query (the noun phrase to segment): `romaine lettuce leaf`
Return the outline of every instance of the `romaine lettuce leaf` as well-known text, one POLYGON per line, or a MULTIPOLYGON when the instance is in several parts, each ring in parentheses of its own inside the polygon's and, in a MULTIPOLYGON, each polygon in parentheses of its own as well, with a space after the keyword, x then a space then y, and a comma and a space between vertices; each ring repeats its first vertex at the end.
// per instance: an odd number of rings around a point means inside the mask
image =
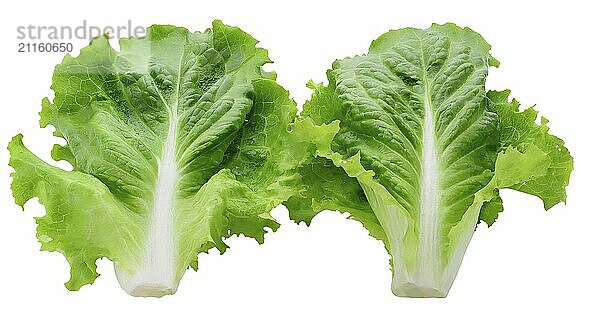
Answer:
POLYGON ((31 198, 38 197, 47 214, 37 219, 37 236, 44 250, 61 252, 71 265, 71 277, 65 287, 76 291, 83 285, 92 283, 98 275, 95 262, 102 257, 113 261, 119 283, 125 291, 136 296, 160 296, 174 293, 187 267, 197 268, 197 255, 216 246, 222 253, 227 247, 223 239, 235 234, 243 234, 262 243, 267 227, 276 230, 279 224, 269 215, 270 210, 292 195, 299 176, 293 171, 309 154, 309 148, 291 146, 292 139, 288 127, 295 117, 297 108, 286 91, 273 81, 275 74, 264 72, 261 66, 270 62, 266 50, 256 47, 257 41, 239 29, 215 21, 212 28, 200 33, 172 26, 156 25, 148 28, 146 37, 121 39, 119 52, 112 48, 105 36, 97 38, 76 57, 67 56, 56 68, 53 77, 54 100, 44 99, 41 114, 40 126, 53 125, 57 136, 64 138, 67 144, 55 146, 51 154, 55 160, 64 160, 72 163, 73 171, 66 171, 43 162, 24 146, 22 135, 18 135, 9 143, 10 165, 14 168, 12 190, 17 203, 22 206, 31 198))
POLYGON ((498 189, 510 188, 538 196, 543 200, 547 209, 566 199, 565 190, 574 163, 562 140, 549 134, 545 119, 536 125, 537 113, 531 109, 519 113, 517 101, 508 102, 508 92, 486 92, 485 83, 489 66, 498 66, 499 62, 489 54, 491 47, 480 35, 469 29, 450 24, 434 25, 426 30, 408 28, 388 32, 373 42, 368 54, 335 61, 328 73, 329 85, 308 83, 314 90, 313 98, 304 105, 301 123, 293 128, 315 136, 330 136, 330 143, 319 143, 315 154, 331 161, 333 165, 319 164, 319 172, 304 173, 303 181, 308 189, 327 184, 319 178, 332 175, 337 181, 317 194, 304 193, 287 201, 293 219, 309 221, 321 208, 351 212, 352 217, 362 222, 374 237, 383 240, 392 258, 393 272, 392 291, 399 296, 424 297, 445 297, 455 277, 477 222, 481 219, 491 224, 503 208, 498 189), (352 205, 334 194, 342 192, 357 194, 356 183, 340 181, 340 168, 357 181, 365 196, 355 196, 352 205), (328 206, 318 204, 329 198, 335 198, 339 201, 327 200, 328 206))

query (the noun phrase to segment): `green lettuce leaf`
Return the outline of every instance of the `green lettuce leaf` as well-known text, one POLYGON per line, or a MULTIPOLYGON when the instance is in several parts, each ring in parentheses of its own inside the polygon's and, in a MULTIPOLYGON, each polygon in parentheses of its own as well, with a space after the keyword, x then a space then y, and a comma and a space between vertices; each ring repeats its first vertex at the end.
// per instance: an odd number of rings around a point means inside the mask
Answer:
POLYGON ((222 253, 227 247, 223 239, 235 234, 243 234, 263 243, 266 227, 276 231, 278 224, 269 214, 270 210, 293 195, 300 176, 293 170, 311 153, 307 147, 292 147, 289 127, 296 115, 296 106, 286 91, 273 81, 275 74, 264 72, 261 66, 270 62, 266 50, 256 47, 257 41, 239 29, 215 21, 212 28, 202 32, 190 32, 184 28, 162 25, 150 26, 144 38, 120 39, 120 51, 113 49, 105 36, 97 38, 76 57, 67 56, 56 68, 53 77, 54 100, 43 99, 40 126, 53 125, 57 136, 64 138, 67 144, 54 146, 52 158, 72 163, 73 171, 66 171, 43 162, 24 146, 21 134, 9 143, 10 165, 14 168, 12 188, 17 204, 22 205, 35 196, 46 208, 46 215, 37 219, 37 236, 44 250, 61 252, 71 265, 71 277, 65 287, 76 291, 83 285, 92 283, 98 275, 95 262, 102 257, 113 261, 119 283, 125 291, 136 296, 160 296, 174 293, 187 267, 197 268, 197 255, 216 246, 222 253))
POLYGON ((322 208, 347 211, 369 229, 373 236, 384 241, 392 259, 393 270, 392 291, 399 296, 424 297, 445 297, 455 277, 477 222, 483 220, 491 224, 503 208, 498 189, 510 188, 541 197, 547 209, 565 199, 565 190, 573 164, 572 159, 562 140, 548 134, 547 121, 535 124, 537 113, 531 109, 519 113, 517 101, 507 102, 508 92, 486 92, 485 83, 489 66, 498 66, 499 62, 489 54, 491 47, 480 35, 469 29, 450 24, 434 25, 426 30, 408 28, 388 32, 373 42, 368 54, 335 61, 327 74, 329 82, 327 86, 308 83, 315 90, 311 100, 304 105, 302 115, 304 126, 294 128, 315 136, 330 136, 329 143, 317 143, 316 155, 329 160, 333 165, 319 164, 319 171, 304 172, 303 181, 309 190, 317 184, 328 185, 318 178, 332 175, 333 186, 323 188, 318 194, 303 193, 288 200, 291 217, 300 220, 309 219, 322 208), (352 205, 336 196, 341 191, 365 196, 356 196, 352 205), (341 168, 362 187, 362 193, 356 190, 356 183, 341 181, 341 168), (327 200, 328 206, 318 204, 331 196, 339 201, 327 200))

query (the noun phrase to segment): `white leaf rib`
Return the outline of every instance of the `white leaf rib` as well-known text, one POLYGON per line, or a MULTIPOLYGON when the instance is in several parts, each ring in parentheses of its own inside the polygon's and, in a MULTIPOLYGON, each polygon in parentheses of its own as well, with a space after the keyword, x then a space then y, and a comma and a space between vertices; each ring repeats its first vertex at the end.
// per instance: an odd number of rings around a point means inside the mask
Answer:
POLYGON ((157 297, 175 293, 179 283, 176 272, 176 245, 174 237, 174 204, 178 174, 176 154, 179 94, 181 77, 181 63, 186 50, 182 48, 182 54, 179 62, 177 84, 174 94, 175 100, 172 106, 169 105, 151 76, 149 75, 169 115, 168 132, 162 151, 162 156, 158 164, 158 175, 155 186, 153 206, 149 219, 147 240, 145 246, 142 264, 132 275, 119 269, 115 268, 119 283, 126 292, 134 296, 157 297))

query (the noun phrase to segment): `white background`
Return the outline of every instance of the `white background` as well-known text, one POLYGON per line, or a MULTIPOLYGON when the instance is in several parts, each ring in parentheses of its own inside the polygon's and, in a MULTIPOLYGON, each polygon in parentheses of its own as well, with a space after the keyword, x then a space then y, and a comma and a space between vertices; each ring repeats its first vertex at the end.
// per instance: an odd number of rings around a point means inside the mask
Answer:
MULTIPOLYGON (((0 317, 89 318, 165 317, 216 318, 360 318, 364 317, 411 318, 510 318, 599 318, 598 301, 600 294, 600 226, 598 157, 600 68, 598 10, 576 0, 563 4, 498 1, 484 2, 370 1, 336 3, 303 1, 287 5, 283 1, 263 2, 190 1, 187 5, 174 0, 156 2, 98 1, 74 2, 48 1, 37 3, 22 0, 2 5, 0 41, 1 45, 0 182, 0 317), (261 41, 260 45, 268 49, 280 82, 301 105, 311 92, 303 85, 310 79, 325 81, 325 71, 334 59, 364 53, 371 41, 387 30, 410 26, 425 28, 432 22, 451 22, 470 27, 482 34, 493 46, 492 54, 501 61, 501 67, 490 72, 488 83, 490 89, 510 88, 525 106, 536 104, 539 111, 550 119, 551 132, 563 138, 575 158, 575 168, 568 191, 568 205, 560 204, 546 213, 538 199, 509 191, 502 191, 506 210, 492 228, 478 227, 452 289, 446 299, 418 299, 396 298, 389 290, 391 275, 383 244, 369 237, 361 225, 336 212, 321 213, 310 228, 291 223, 283 207, 273 213, 283 225, 277 233, 268 234, 264 246, 244 237, 226 240, 231 247, 223 256, 214 251, 200 256, 200 272, 187 271, 176 295, 157 299, 132 298, 119 288, 110 261, 98 261, 100 276, 92 286, 85 286, 78 292, 68 292, 62 285, 68 278, 68 265, 59 253, 38 252, 33 216, 43 215, 43 208, 33 199, 22 213, 14 203, 9 190, 7 141, 18 132, 24 133, 26 145, 46 160, 54 140, 49 129, 40 129, 37 124, 41 98, 50 94, 52 68, 63 58, 61 53, 17 53, 17 25, 80 25, 83 18, 96 25, 123 25, 130 18, 135 25, 176 24, 194 30, 205 30, 215 18, 240 27, 261 41)), ((76 52, 85 41, 75 42, 76 52)))

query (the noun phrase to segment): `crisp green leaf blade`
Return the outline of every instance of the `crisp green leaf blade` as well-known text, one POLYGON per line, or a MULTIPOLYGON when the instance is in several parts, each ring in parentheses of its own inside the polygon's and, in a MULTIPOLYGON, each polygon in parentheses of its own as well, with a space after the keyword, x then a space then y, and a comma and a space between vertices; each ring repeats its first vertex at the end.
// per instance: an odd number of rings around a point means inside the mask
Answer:
POLYGON ((495 190, 494 196, 488 201, 483 203, 480 213, 479 219, 485 222, 489 227, 497 220, 498 216, 504 209, 503 203, 498 190, 495 190))
POLYGON ((238 28, 216 21, 204 32, 190 32, 186 29, 167 25, 155 25, 148 28, 146 37, 119 39, 120 50, 113 49, 106 36, 96 38, 75 57, 68 55, 56 67, 53 77, 54 100, 43 99, 40 126, 52 125, 56 130, 54 135, 65 139, 66 145, 56 145, 51 153, 54 160, 67 160, 73 166, 74 172, 64 171, 41 162, 17 142, 11 143, 11 164, 16 171, 13 190, 18 203, 35 196, 46 206, 47 214, 41 221, 46 221, 68 213, 71 218, 57 223, 46 222, 37 232, 44 241, 55 243, 52 249, 63 253, 72 264, 72 270, 76 275, 69 285, 74 288, 93 281, 96 276, 94 261, 105 256, 113 260, 119 283, 128 293, 138 296, 160 296, 173 293, 188 266, 197 269, 197 254, 214 247, 223 252, 227 247, 222 239, 241 233, 263 243, 266 228, 277 229, 278 224, 269 214, 270 210, 294 194, 295 165, 308 156, 309 150, 293 155, 284 155, 292 140, 287 129, 295 115, 295 105, 286 92, 273 81, 275 73, 263 71, 262 66, 270 61, 265 49, 257 47, 258 41, 238 28), (98 188, 96 196, 86 194, 70 199, 69 211, 62 211, 55 201, 67 199, 69 187, 62 184, 74 176, 90 184, 83 192, 98 188), (78 246, 57 238, 64 227, 71 232, 70 239, 90 236, 78 246), (29 181, 25 177, 32 165, 52 172, 29 181), (118 227, 103 227, 103 231, 88 231, 102 226, 104 210, 118 227), (41 186, 27 197, 21 194, 34 180, 41 186), (259 149, 266 151, 265 156, 245 156, 259 149), (80 220, 88 221, 90 226, 69 223, 80 220), (259 148, 257 140, 261 135, 268 135, 259 148), (131 229, 129 238, 116 232, 131 229), (56 184, 52 195, 43 189, 56 184), (122 247, 135 247, 126 252, 122 247), (86 274, 82 265, 88 265, 86 274))
POLYGON ((79 290, 83 285, 92 283, 99 276, 96 270, 96 259, 104 257, 108 258, 123 269, 134 269, 141 258, 141 249, 140 245, 143 241, 144 232, 140 227, 142 218, 119 202, 106 186, 93 176, 78 172, 70 172, 48 165, 29 151, 23 144, 21 134, 13 138, 8 147, 11 156, 9 164, 16 170, 10 175, 13 179, 11 186, 16 203, 21 206, 36 196, 46 209, 46 216, 36 218, 37 225, 37 237, 41 244, 41 250, 62 252, 71 266, 71 278, 65 285, 70 290, 79 290))
POLYGON ((521 112, 519 110, 520 103, 516 100, 508 100, 509 91, 496 92, 492 91, 487 94, 495 107, 500 119, 500 136, 502 148, 513 147, 521 151, 533 146, 537 147, 548 156, 548 169, 543 175, 531 180, 510 186, 511 188, 525 193, 534 195, 543 200, 545 209, 549 209, 560 202, 566 202, 566 190, 573 167, 573 159, 563 140, 549 133, 548 120, 542 117, 540 124, 536 123, 538 119, 538 112, 531 107, 521 112))
MULTIPOLYGON (((409 28, 391 31, 373 41, 368 54, 335 61, 328 73, 329 85, 308 83, 314 90, 312 98, 304 106, 302 116, 305 123, 316 123, 314 131, 326 126, 339 126, 339 130, 328 144, 319 141, 315 154, 328 159, 358 181, 388 243, 387 247, 393 259, 394 275, 392 290, 397 295, 418 297, 445 296, 455 277, 478 220, 492 224, 503 209, 499 189, 512 188, 541 197, 547 209, 565 198, 564 190, 572 167, 572 159, 561 140, 548 134, 545 119, 541 125, 533 124, 538 114, 531 110, 518 113, 518 104, 506 101, 507 93, 495 92, 486 93, 485 82, 490 66, 498 67, 499 62, 489 54, 491 47, 479 34, 468 28, 461 28, 453 24, 435 25, 426 30, 409 28)), ((316 212, 316 204, 327 190, 306 193, 306 197, 289 205, 301 218, 310 219, 316 212)), ((330 168, 322 164, 318 170, 302 171, 306 185, 317 175, 328 176, 330 168)), ((341 202, 331 201, 327 209, 352 211, 341 202)))
POLYGON ((349 218, 359 221, 368 230, 371 236, 384 242, 387 248, 388 244, 387 237, 368 202, 363 190, 357 180, 347 175, 343 169, 322 158, 314 158, 296 171, 302 176, 300 193, 290 198, 284 203, 290 212, 290 218, 297 223, 304 222, 309 225, 314 217, 323 210, 331 210, 350 213, 349 218))

